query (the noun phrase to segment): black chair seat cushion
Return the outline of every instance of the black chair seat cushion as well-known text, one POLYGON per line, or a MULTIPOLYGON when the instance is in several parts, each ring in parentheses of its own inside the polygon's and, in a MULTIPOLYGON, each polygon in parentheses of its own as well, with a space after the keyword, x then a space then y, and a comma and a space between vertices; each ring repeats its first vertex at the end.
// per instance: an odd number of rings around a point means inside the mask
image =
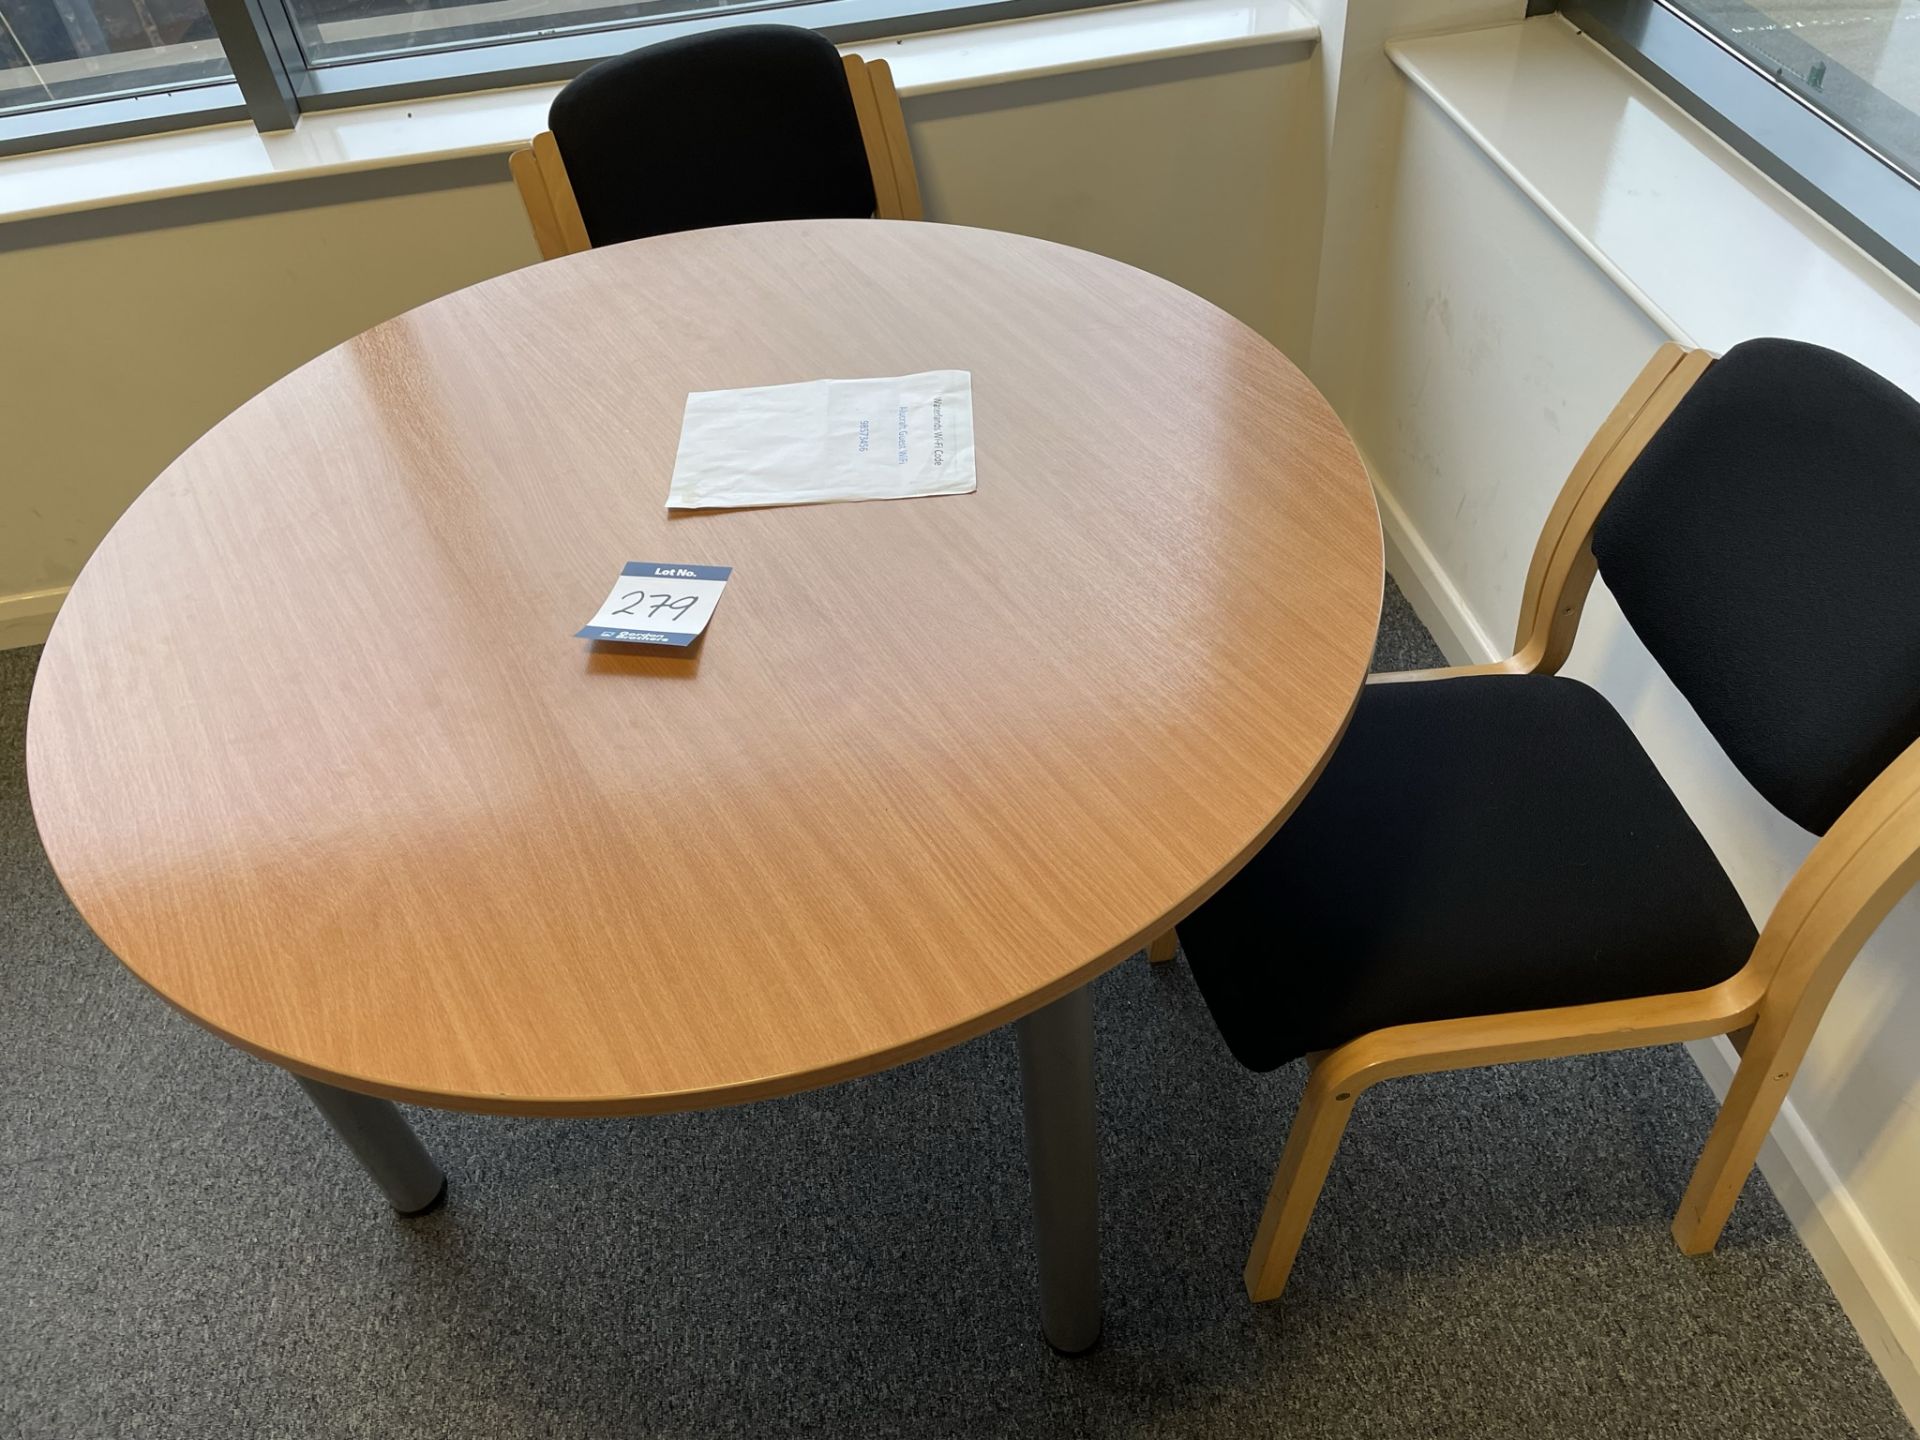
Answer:
POLYGON ((790 26, 754 25, 695 34, 652 44, 589 69, 566 85, 550 106, 549 123, 594 246, 679 231, 759 221, 872 216, 876 206, 872 176, 841 57, 833 44, 815 32, 790 26))
POLYGON ((1368 686, 1346 735, 1321 778, 1271 842, 1178 928, 1192 972, 1232 1053, 1250 1068, 1262 1071, 1386 1026, 1691 990, 1714 985, 1739 970, 1757 940, 1754 924, 1713 853, 1624 723, 1604 698, 1578 681, 1550 676, 1495 676, 1368 686))

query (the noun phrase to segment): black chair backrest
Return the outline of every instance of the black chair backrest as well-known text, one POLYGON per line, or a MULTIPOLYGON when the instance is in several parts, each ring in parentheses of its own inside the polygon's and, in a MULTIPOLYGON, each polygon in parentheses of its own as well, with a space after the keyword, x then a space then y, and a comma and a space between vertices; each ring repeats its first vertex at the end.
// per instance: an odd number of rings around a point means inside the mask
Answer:
POLYGON ((833 44, 813 31, 787 26, 757 25, 706 32, 657 43, 590 68, 570 82, 553 101, 548 120, 594 246, 682 230, 768 220, 871 216, 876 204, 870 167, 842 60, 833 44))
POLYGON ((1708 368, 1627 471, 1596 524, 1592 544, 1600 573, 1638 635, 1740 771, 1783 815, 1822 835, 1868 783, 1920 735, 1920 402, 1869 369, 1834 351, 1796 341, 1758 338, 1738 345, 1708 368))

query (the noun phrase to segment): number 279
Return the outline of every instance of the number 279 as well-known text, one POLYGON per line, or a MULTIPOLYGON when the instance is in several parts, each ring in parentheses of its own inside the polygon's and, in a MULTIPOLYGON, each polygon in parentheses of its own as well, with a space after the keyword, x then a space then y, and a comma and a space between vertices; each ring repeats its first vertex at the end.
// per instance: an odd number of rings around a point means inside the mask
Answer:
POLYGON ((699 598, 696 594, 678 598, 670 594, 657 593, 650 595, 643 590, 623 594, 620 598, 628 603, 621 608, 611 611, 612 615, 633 615, 649 601, 654 602, 645 614, 650 618, 656 617, 664 610, 670 610, 676 619, 682 619, 695 605, 699 598))

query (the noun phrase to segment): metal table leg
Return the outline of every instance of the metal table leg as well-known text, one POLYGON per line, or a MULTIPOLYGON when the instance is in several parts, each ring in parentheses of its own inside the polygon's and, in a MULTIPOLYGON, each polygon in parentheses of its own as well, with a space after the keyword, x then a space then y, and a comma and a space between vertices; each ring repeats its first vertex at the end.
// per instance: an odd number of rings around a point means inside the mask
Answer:
POLYGON ((393 1103, 296 1075, 296 1080, 398 1212, 405 1216, 420 1215, 437 1207, 446 1195, 446 1179, 393 1103))
POLYGON ((1016 1022, 1024 1105, 1026 1143, 1032 1190, 1043 1334, 1055 1351, 1068 1355, 1084 1354, 1098 1342, 1102 1325, 1091 995, 1084 986, 1016 1022))

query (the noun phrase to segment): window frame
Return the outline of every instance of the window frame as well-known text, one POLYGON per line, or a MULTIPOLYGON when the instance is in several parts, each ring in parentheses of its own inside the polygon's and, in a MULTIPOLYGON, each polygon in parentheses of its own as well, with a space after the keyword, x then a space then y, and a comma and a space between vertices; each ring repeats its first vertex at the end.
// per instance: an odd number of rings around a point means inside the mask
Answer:
POLYGON ((1658 0, 1530 0, 1529 14, 1555 11, 1627 65, 1908 286, 1920 290, 1920 183, 1864 140, 1694 20, 1658 0))
POLYGON ((301 113, 563 81, 600 61, 656 41, 701 31, 757 23, 789 23, 813 29, 838 44, 1090 8, 1113 0, 763 0, 752 7, 633 19, 546 35, 508 36, 411 54, 305 65, 288 0, 205 0, 233 74, 232 81, 212 81, 139 95, 74 101, 0 116, 0 157, 249 118, 262 133, 291 130, 301 113))
POLYGON ((139 94, 63 102, 0 116, 0 156, 148 135, 165 131, 247 119, 249 114, 240 86, 233 80, 217 80, 139 94))

